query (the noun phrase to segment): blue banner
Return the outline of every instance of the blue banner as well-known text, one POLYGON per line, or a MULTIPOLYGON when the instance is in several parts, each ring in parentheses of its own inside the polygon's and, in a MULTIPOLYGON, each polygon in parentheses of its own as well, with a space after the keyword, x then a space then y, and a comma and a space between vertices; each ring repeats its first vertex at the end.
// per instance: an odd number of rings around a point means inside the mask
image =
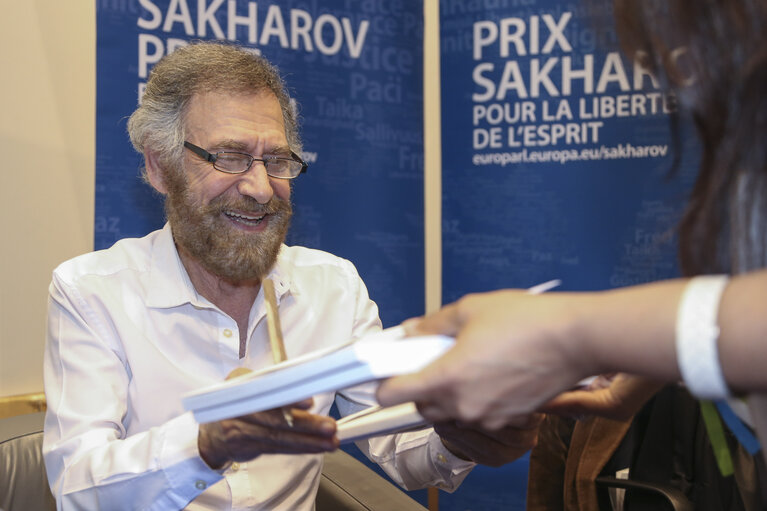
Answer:
POLYGON ((287 242, 325 250, 353 261, 378 305, 386 327, 424 312, 422 63, 423 53, 423 2, 400 2, 325 0, 236 1, 210 0, 97 0, 97 110, 95 246, 103 249, 123 237, 142 236, 164 224, 161 198, 139 179, 140 157, 133 151, 126 133, 126 120, 136 106, 152 66, 165 54, 194 39, 222 39, 255 48, 279 67, 300 107, 304 145, 303 158, 310 164, 308 173, 296 179, 293 190, 294 218, 287 242))
MULTIPOLYGON (((451 302, 465 294, 509 287, 525 288, 550 279, 562 279, 561 290, 597 290, 642 283, 677 275, 675 229, 697 171, 698 145, 686 122, 678 148, 672 144, 670 114, 675 108, 674 98, 664 94, 653 76, 619 54, 610 1, 564 2, 551 0, 454 2, 440 1, 442 130, 442 181, 443 303, 451 302), (670 174, 675 155, 682 161, 676 173, 670 174)), ((527 460, 500 469, 486 471, 481 481, 473 473, 456 493, 441 499, 441 511, 476 509, 524 509, 527 460)))
POLYGON ((697 168, 697 144, 693 136, 683 136, 678 149, 671 144, 669 112, 675 109, 674 98, 661 92, 653 76, 620 55, 611 16, 612 2, 591 2, 591 8, 549 0, 522 2, 527 7, 483 8, 483 2, 468 3, 443 2, 441 16, 443 153, 443 300, 449 302, 468 292, 510 287, 525 287, 557 277, 563 280, 562 289, 581 290, 603 289, 646 282, 675 275, 675 227, 697 168), (673 176, 668 175, 675 153, 683 163, 673 176))

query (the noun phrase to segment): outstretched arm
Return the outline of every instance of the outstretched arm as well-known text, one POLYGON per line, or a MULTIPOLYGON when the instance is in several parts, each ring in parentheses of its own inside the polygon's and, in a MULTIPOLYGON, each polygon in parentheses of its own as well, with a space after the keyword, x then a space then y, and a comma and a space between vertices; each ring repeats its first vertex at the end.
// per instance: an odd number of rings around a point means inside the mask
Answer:
MULTIPOLYGON (((444 356, 417 374, 393 378, 380 387, 379 398, 384 405, 413 400, 419 402, 422 412, 434 421, 452 418, 481 422, 488 427, 500 427, 511 417, 532 412, 561 393, 571 389, 582 379, 591 375, 619 372, 636 374, 660 381, 680 380, 675 347, 675 332, 677 311, 687 280, 678 279, 596 293, 550 293, 532 296, 520 290, 508 290, 467 296, 429 316, 409 322, 406 326, 411 333, 439 333, 456 336, 456 346, 444 356)), ((762 369, 767 353, 767 316, 762 309, 767 299, 767 270, 733 278, 724 292, 718 314, 718 322, 721 332, 718 343, 720 361, 726 382, 733 392, 767 391, 767 373, 762 369)))

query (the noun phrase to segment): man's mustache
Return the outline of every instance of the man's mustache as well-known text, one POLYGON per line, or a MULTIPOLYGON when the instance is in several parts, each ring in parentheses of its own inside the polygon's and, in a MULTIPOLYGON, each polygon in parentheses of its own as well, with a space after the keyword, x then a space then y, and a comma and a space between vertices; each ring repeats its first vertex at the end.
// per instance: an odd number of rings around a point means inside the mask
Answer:
POLYGON ((262 204, 252 197, 243 197, 236 199, 231 199, 220 197, 213 200, 208 206, 211 210, 216 211, 236 210, 244 213, 256 215, 261 214, 273 214, 291 211, 290 203, 281 198, 273 197, 267 203, 262 204))

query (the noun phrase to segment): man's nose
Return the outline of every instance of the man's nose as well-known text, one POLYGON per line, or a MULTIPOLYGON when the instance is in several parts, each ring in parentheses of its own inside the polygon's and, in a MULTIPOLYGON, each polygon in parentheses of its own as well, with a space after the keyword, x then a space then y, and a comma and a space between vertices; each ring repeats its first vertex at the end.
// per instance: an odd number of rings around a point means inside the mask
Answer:
POLYGON ((274 190, 272 187, 271 178, 267 175, 265 165, 260 161, 253 161, 252 166, 245 172, 238 176, 237 190, 240 194, 249 196, 255 199, 258 203, 263 204, 268 203, 274 194, 274 190))

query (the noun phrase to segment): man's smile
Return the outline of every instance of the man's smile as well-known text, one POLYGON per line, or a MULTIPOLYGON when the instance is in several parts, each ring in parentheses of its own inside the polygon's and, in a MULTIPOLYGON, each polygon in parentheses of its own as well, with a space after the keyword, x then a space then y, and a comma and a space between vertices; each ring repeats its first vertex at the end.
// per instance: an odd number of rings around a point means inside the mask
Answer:
POLYGON ((249 214, 248 214, 226 210, 223 212, 225 216, 234 222, 240 224, 250 227, 260 225, 265 218, 267 217, 267 213, 249 214))

